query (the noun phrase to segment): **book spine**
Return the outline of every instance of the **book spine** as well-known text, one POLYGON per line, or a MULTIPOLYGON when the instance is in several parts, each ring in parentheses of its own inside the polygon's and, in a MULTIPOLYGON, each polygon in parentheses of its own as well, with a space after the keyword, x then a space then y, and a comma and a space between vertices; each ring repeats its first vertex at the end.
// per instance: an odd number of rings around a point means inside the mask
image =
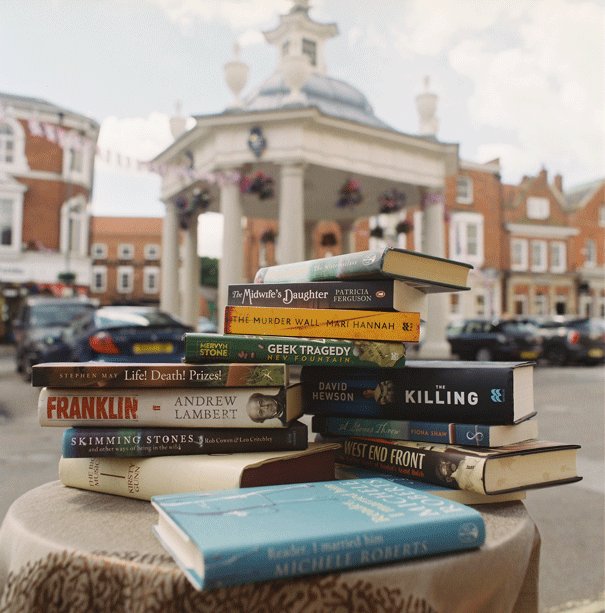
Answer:
POLYGON ((225 310, 224 327, 226 334, 262 334, 318 338, 334 338, 410 342, 418 342, 420 333, 420 314, 416 312, 361 311, 337 309, 309 309, 227 306, 225 310))
POLYGON ((486 458, 441 445, 435 446, 372 438, 358 437, 342 441, 341 448, 337 455, 337 462, 371 469, 453 489, 460 489, 486 495, 484 477, 486 458))
POLYGON ((360 281, 353 282, 345 281, 327 282, 264 284, 241 284, 228 286, 228 305, 239 306, 332 309, 395 310, 394 282, 390 280, 360 281))
POLYGON ((299 416, 299 386, 292 387, 180 389, 159 389, 148 390, 132 388, 116 390, 77 390, 53 388, 41 388, 38 401, 38 411, 40 426, 87 426, 136 427, 140 426, 202 428, 268 428, 285 427, 287 422, 299 416), (259 406, 264 409, 262 417, 258 415, 259 406))
POLYGON ((493 425, 514 423, 512 383, 512 372, 506 368, 489 370, 436 368, 419 368, 408 366, 401 369, 343 369, 335 367, 328 370, 311 367, 303 367, 300 377, 303 389, 303 412, 310 414, 386 419, 463 423, 493 425))
POLYGON ((32 385, 40 387, 91 388, 162 388, 189 387, 193 388, 232 387, 262 387, 288 385, 288 373, 284 364, 185 364, 96 364, 66 363, 64 364, 42 364, 35 367, 32 373, 32 385))
POLYGON ((376 368, 381 367, 401 367, 405 365, 406 349, 404 343, 345 339, 306 339, 294 337, 277 337, 246 335, 216 335, 196 333, 186 333, 185 338, 185 361, 192 363, 221 362, 277 362, 286 364, 376 368))
POLYGON ((158 456, 145 458, 117 458, 113 457, 71 458, 61 457, 59 463, 59 478, 63 485, 80 489, 144 500, 149 500, 155 495, 201 490, 215 490, 239 487, 241 471, 231 472, 225 471, 218 475, 216 469, 207 470, 199 463, 192 467, 185 462, 189 456, 164 457, 158 456))
POLYGON ((192 455, 238 453, 262 451, 285 451, 306 449, 308 444, 308 428, 303 422, 295 422, 286 428, 249 429, 205 428, 201 429, 179 428, 69 428, 64 431, 62 442, 62 455, 66 458, 109 457, 139 457, 177 455, 192 455))
POLYGON ((316 415, 312 419, 312 431, 327 436, 349 437, 353 436, 374 437, 392 440, 404 440, 486 447, 490 447, 490 427, 477 424, 460 424, 440 422, 401 420, 375 419, 316 415))
POLYGON ((380 278, 384 275, 381 270, 382 264, 383 251, 377 250, 366 251, 344 254, 324 258, 277 265, 259 268, 255 276, 254 283, 292 283, 318 281, 327 281, 341 279, 348 279, 360 277, 371 278, 369 277, 380 278))

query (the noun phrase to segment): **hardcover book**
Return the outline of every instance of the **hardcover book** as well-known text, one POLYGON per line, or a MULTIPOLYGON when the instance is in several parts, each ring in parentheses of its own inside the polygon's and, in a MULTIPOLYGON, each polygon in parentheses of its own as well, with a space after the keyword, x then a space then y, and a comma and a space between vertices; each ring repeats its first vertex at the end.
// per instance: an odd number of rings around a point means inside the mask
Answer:
POLYGON ((95 457, 91 458, 61 458, 59 462, 59 478, 64 485, 75 488, 145 500, 150 500, 151 496, 196 491, 207 491, 315 481, 334 480, 336 443, 309 443, 308 449, 296 451, 273 451, 211 455, 193 455, 159 456, 140 458, 95 457))
POLYGON ((403 343, 346 339, 314 339, 291 337, 279 337, 262 335, 210 334, 191 332, 185 334, 185 361, 192 363, 223 362, 272 362, 301 365, 341 366, 346 367, 356 366, 369 368, 386 367, 401 367, 405 365, 406 347, 403 343))
POLYGON ((90 457, 139 457, 173 455, 219 454, 242 452, 302 450, 308 447, 308 426, 300 421, 294 421, 284 428, 109 428, 74 427, 66 429, 63 434, 62 445, 62 455, 67 458, 90 457))
POLYGON ((225 306, 224 328, 225 334, 253 334, 321 338, 341 338, 367 340, 410 342, 418 342, 420 333, 420 314, 416 312, 382 311, 367 311, 347 309, 278 308, 244 306, 225 306))
POLYGON ((465 423, 491 425, 509 425, 523 420, 535 414, 533 387, 534 362, 483 362, 444 360, 409 360, 402 369, 326 368, 303 366, 300 377, 303 388, 303 412, 310 414, 373 418, 465 423))
POLYGON ((158 511, 158 523, 154 528, 156 536, 182 569, 194 587, 200 590, 267 580, 292 578, 303 575, 344 571, 348 569, 476 548, 484 543, 485 528, 482 516, 472 508, 413 490, 399 484, 380 479, 368 480, 362 479, 255 488, 248 490, 233 490, 217 493, 191 493, 182 495, 153 497, 152 504, 158 511))
POLYGON ((283 364, 223 364, 131 363, 64 362, 66 363, 43 363, 34 366, 32 370, 32 386, 39 386, 75 388, 182 387, 254 387, 281 386, 289 383, 287 366, 283 364))
POLYGON ((298 262, 281 264, 261 268, 257 271, 254 283, 289 283, 357 279, 377 279, 385 277, 402 280, 410 285, 427 293, 469 290, 468 276, 472 266, 468 264, 399 248, 387 247, 379 250, 369 250, 298 262))
POLYGON ((427 301, 427 294, 401 281, 389 279, 379 280, 327 281, 292 283, 235 284, 228 287, 228 305, 243 306, 278 307, 329 309, 395 310, 421 313, 421 318, 426 319, 427 301))
POLYGON ((537 438, 538 434, 537 419, 533 418, 511 425, 493 425, 401 420, 395 420, 315 415, 312 419, 312 431, 326 436, 345 437, 375 437, 389 439, 464 445, 474 447, 497 447, 537 438))
POLYGON ((201 428, 214 427, 225 428, 273 428, 284 427, 302 414, 301 408, 300 385, 253 388, 172 388, 142 389, 138 388, 92 389, 41 388, 38 402, 39 423, 43 426, 91 426, 134 427, 140 426, 201 428))
POLYGON ((522 500, 526 499, 526 492, 522 490, 500 494, 484 495, 464 490, 457 490, 429 483, 418 481, 404 477, 400 477, 383 471, 342 464, 337 462, 335 466, 335 473, 336 479, 373 479, 380 478, 389 480, 426 494, 430 494, 467 505, 490 504, 522 500))
POLYGON ((342 446, 337 458, 337 462, 383 471, 391 474, 455 489, 460 489, 486 495, 558 485, 578 481, 582 478, 577 475, 576 460, 578 445, 538 440, 532 440, 496 448, 475 449, 468 447, 362 437, 343 439, 342 446))

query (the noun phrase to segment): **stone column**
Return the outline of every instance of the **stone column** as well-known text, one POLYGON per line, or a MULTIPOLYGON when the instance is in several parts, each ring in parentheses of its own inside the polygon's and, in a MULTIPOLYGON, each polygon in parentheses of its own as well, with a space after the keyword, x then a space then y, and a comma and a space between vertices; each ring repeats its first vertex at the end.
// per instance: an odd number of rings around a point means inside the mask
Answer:
POLYGON ((282 165, 280 171, 279 228, 277 246, 277 263, 287 263, 305 260, 305 226, 304 203, 304 165, 300 163, 288 163, 282 165))
POLYGON ((223 215, 223 240, 222 257, 220 261, 217 303, 217 321, 219 332, 223 330, 224 308, 227 299, 228 285, 243 282, 243 237, 242 226, 243 212, 238 183, 233 180, 225 180, 220 187, 220 208, 223 215))
POLYGON ((196 214, 191 217, 189 225, 185 233, 185 238, 183 248, 183 268, 181 280, 182 288, 181 319, 186 323, 192 326, 196 326, 199 313, 200 291, 200 259, 198 253, 198 215, 196 214))
MULTIPOLYGON (((423 343, 419 355, 424 358, 441 359, 449 357, 450 349, 446 339, 446 328, 448 320, 449 304, 449 297, 448 292, 431 294, 428 297, 428 312, 423 343)), ((444 223, 445 203, 442 190, 427 189, 424 193, 422 205, 423 211, 423 240, 422 251, 427 254, 439 257, 445 257, 445 227, 444 223)))
POLYGON ((166 201, 165 206, 166 208, 162 228, 161 271, 161 284, 160 305, 161 309, 175 316, 179 316, 179 289, 178 285, 179 273, 178 235, 179 231, 176 207, 174 203, 166 201))

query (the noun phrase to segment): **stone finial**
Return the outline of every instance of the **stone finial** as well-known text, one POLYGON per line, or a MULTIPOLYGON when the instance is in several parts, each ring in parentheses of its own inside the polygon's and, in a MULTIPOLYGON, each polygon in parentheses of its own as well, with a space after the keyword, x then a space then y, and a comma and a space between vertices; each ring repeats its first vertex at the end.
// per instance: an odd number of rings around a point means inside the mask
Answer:
POLYGON ((436 137, 438 129, 438 119, 436 115, 438 96, 430 91, 430 80, 429 76, 424 76, 424 91, 416 96, 416 105, 419 116, 419 135, 436 137))
POLYGON ((187 118, 182 115, 182 102, 178 99, 175 104, 175 115, 171 117, 169 121, 171 134, 175 140, 179 138, 186 130, 187 118))
POLYGON ((228 62, 224 66, 225 79, 234 97, 233 108, 240 108, 242 104, 240 95, 247 82, 249 70, 249 66, 240 60, 240 45, 236 42, 234 45, 234 59, 228 62))

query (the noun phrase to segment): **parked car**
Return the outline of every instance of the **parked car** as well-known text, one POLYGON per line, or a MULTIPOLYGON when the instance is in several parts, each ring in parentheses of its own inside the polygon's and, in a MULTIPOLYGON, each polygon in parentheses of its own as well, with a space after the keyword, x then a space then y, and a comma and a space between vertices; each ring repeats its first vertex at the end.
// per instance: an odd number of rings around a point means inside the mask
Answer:
POLYGON ((181 362, 184 356, 184 334, 193 329, 164 311, 148 306, 105 306, 98 309, 74 322, 64 333, 62 339, 64 346, 62 355, 57 357, 58 361, 148 362, 181 362))
POLYGON ((13 322, 16 368, 23 376, 24 380, 29 380, 31 376, 31 369, 33 365, 42 362, 51 361, 62 354, 64 347, 62 343, 62 337, 65 330, 82 315, 93 312, 98 306, 98 302, 87 298, 64 298, 40 295, 27 297, 20 308, 17 317, 13 322))
POLYGON ((543 337, 543 359, 551 364, 560 366, 572 363, 597 364, 605 361, 605 320, 594 318, 556 318, 556 319, 534 320, 543 337))
POLYGON ((464 320, 447 328, 446 334, 452 353, 460 359, 485 361, 498 360, 537 360, 542 354, 542 338, 536 326, 530 323, 507 319, 484 319, 476 318, 464 320))

